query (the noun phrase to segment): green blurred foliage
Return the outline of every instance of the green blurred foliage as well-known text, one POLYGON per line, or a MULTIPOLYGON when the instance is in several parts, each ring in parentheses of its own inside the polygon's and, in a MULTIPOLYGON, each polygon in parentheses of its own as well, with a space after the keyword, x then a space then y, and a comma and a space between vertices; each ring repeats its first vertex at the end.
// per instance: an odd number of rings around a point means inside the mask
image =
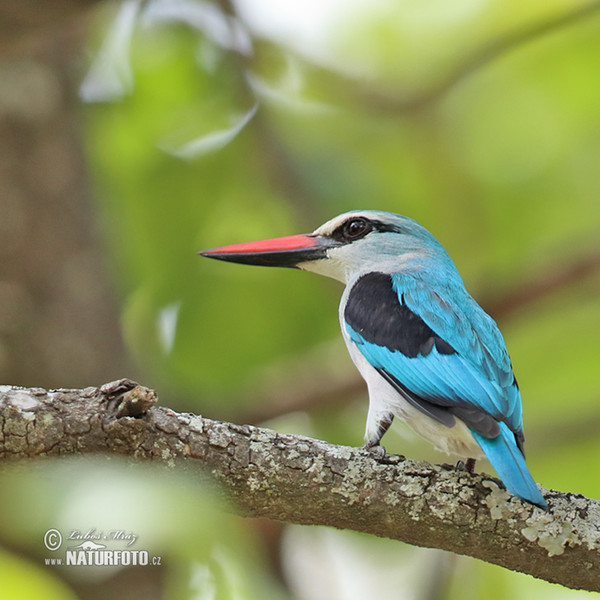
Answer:
MULTIPOLYGON (((294 359, 307 366, 314 350, 333 340, 345 356, 336 318, 340 286, 307 274, 222 264, 195 256, 208 247, 311 230, 335 214, 355 208, 377 208, 405 214, 419 220, 447 246, 474 297, 490 300, 512 291, 527 295, 532 281, 549 281, 566 266, 599 249, 600 95, 600 18, 594 13, 544 31, 544 24, 575 10, 571 2, 454 2, 398 3, 381 1, 370 5, 357 3, 339 16, 322 45, 302 49, 293 40, 253 38, 253 53, 236 53, 191 19, 183 3, 179 18, 143 21, 143 10, 129 40, 129 51, 118 58, 132 73, 120 97, 90 105, 84 113, 90 169, 122 299, 123 329, 148 383, 180 397, 179 405, 211 415, 235 418, 236 412, 250 411, 273 372, 280 372, 282 396, 293 390, 297 379, 281 377, 294 359)), ((598 422, 600 302, 600 278, 594 275, 505 314, 501 322, 524 397, 529 463, 536 479, 549 486, 600 498, 600 481, 594 475, 600 444, 588 421, 598 422)), ((366 396, 342 406, 316 406, 309 418, 281 417, 276 426, 355 446, 360 442, 366 409, 366 396)), ((532 597, 551 586, 470 561, 468 569, 489 598, 532 597)), ((388 450, 436 461, 446 461, 410 434, 388 434, 388 450)), ((447 597, 463 597, 456 584, 447 597)))
POLYGON ((285 313, 278 309, 279 299, 290 286, 285 280, 271 281, 267 273, 227 271, 201 262, 196 253, 227 238, 259 237, 294 228, 291 211, 260 176, 266 167, 256 155, 248 130, 222 150, 187 163, 162 150, 180 135, 193 139, 205 126, 220 128, 236 107, 228 87, 235 74, 222 56, 223 68, 211 77, 193 62, 198 40, 184 33, 152 31, 141 37, 132 57, 136 75, 136 92, 119 103, 94 108, 94 115, 89 121, 91 152, 103 209, 124 294, 124 329, 131 347, 149 369, 189 394, 202 388, 213 394, 228 389, 237 393, 252 369, 271 360, 273 347, 287 354, 308 349, 318 340, 326 338, 334 329, 325 315, 317 321, 317 331, 310 327, 318 310, 318 284, 310 281, 295 292, 290 308, 296 316, 291 324, 285 313), (177 312, 177 331, 172 349, 161 335, 161 313, 171 308, 177 312), (241 342, 244 338, 257 341, 251 349, 241 342), (239 311, 242 299, 249 312, 239 311), (265 299, 264 288, 269 287, 271 295, 265 299))
POLYGON ((533 600, 572 600, 595 597, 593 593, 570 590, 535 579, 530 576, 518 573, 507 574, 506 570, 491 564, 434 549, 411 547, 387 540, 348 531, 337 531, 322 527, 309 528, 292 526, 286 530, 282 544, 295 559, 296 567, 300 566, 304 569, 290 576, 291 586, 297 597, 344 598, 459 598, 466 600, 479 600, 483 598, 525 598, 533 600), (310 588, 315 585, 320 588, 320 596, 312 596, 310 588), (309 570, 314 580, 308 582, 305 574, 309 570))
POLYGON ((54 578, 63 577, 70 583, 101 582, 115 575, 123 567, 97 566, 49 566, 45 559, 66 558, 65 551, 81 543, 81 539, 69 538, 73 531, 99 537, 91 539, 111 550, 148 551, 149 563, 144 569, 155 570, 160 568, 152 563, 153 557, 158 557, 158 564, 165 569, 163 597, 177 599, 193 598, 223 600, 285 597, 275 582, 269 576, 262 550, 234 516, 223 511, 224 497, 199 477, 198 473, 110 457, 52 460, 41 463, 4 468, 0 476, 0 536, 4 542, 36 559, 30 563, 5 553, 0 556, 0 572, 4 572, 1 598, 50 598, 60 600, 74 598, 73 593, 54 578), (45 547, 45 533, 53 528, 62 534, 62 543, 54 552, 45 547), (131 545, 112 535, 114 531, 137 536, 131 545), (12 588, 22 590, 18 595, 9 593, 12 588))
POLYGON ((0 598, 18 598, 22 600, 38 600, 42 598, 49 600, 75 600, 76 597, 66 585, 56 578, 40 565, 33 565, 28 561, 4 550, 0 550, 0 579, 2 583, 2 588, 0 592, 0 598))

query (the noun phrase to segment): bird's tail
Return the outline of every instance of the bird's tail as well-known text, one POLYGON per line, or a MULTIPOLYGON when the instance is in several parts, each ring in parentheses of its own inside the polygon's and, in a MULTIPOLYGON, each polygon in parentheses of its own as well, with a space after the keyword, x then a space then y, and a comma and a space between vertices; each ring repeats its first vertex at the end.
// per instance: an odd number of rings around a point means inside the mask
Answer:
POLYGON ((475 439, 479 444, 500 478, 510 492, 519 497, 543 508, 547 508, 546 502, 531 475, 525 462, 525 458, 517 446, 514 434, 505 423, 500 423, 500 434, 495 438, 486 438, 474 431, 472 433, 475 439))

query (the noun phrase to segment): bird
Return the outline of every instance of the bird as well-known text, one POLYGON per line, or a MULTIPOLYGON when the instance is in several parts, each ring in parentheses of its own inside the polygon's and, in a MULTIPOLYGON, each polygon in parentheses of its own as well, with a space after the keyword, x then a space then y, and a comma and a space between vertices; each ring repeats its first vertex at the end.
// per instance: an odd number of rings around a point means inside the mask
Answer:
POLYGON ((343 337, 351 358, 367 385, 369 398, 364 447, 376 451, 384 448, 379 444, 395 417, 399 418, 438 450, 460 458, 458 465, 472 471, 476 460, 486 457, 510 493, 546 510, 547 504, 531 475, 525 461, 521 395, 504 339, 497 325, 468 292, 454 263, 445 249, 427 229, 411 218, 388 212, 369 210, 354 210, 334 217, 310 233, 223 246, 199 252, 204 257, 242 264, 298 268, 333 278, 345 284, 339 308, 339 318, 343 337))

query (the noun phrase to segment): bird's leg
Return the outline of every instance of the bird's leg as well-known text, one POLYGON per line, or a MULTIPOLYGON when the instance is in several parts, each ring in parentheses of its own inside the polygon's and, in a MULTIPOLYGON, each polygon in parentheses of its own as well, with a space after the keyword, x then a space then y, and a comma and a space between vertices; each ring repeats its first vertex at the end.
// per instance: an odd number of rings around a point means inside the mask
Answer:
POLYGON ((475 472, 476 459, 472 458, 468 458, 464 463, 461 459, 457 462, 456 467, 458 470, 465 471, 471 474, 475 472))
POLYGON ((380 445, 380 441, 391 425, 393 421, 394 415, 391 413, 383 413, 376 423, 375 433, 372 434, 362 447, 367 450, 371 450, 376 453, 377 457, 381 459, 384 457, 386 452, 384 447, 380 445))

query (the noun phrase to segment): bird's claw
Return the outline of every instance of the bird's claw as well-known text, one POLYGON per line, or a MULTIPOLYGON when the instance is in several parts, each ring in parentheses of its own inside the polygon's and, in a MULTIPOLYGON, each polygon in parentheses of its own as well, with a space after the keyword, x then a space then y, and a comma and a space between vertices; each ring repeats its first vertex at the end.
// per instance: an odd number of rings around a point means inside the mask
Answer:
POLYGON ((474 458, 469 458, 465 461, 459 460, 456 464, 456 469, 460 471, 469 472, 467 473, 473 474, 475 470, 475 464, 476 462, 474 458))
POLYGON ((367 442, 361 447, 374 455, 375 460, 383 460, 386 455, 386 450, 382 445, 378 444, 370 444, 367 442))

